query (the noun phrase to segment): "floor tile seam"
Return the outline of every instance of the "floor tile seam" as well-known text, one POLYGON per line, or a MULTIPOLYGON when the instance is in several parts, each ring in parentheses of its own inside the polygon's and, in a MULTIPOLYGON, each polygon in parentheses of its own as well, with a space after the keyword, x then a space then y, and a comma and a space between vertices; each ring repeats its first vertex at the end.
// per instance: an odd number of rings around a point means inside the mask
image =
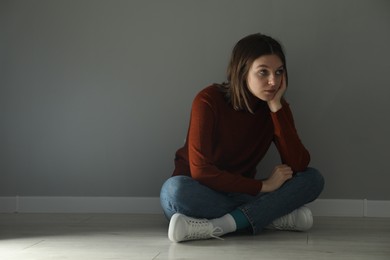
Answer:
POLYGON ((45 241, 44 239, 42 240, 40 240, 34 243, 33 244, 26 247, 22 249, 22 251, 27 250, 40 244, 45 241))

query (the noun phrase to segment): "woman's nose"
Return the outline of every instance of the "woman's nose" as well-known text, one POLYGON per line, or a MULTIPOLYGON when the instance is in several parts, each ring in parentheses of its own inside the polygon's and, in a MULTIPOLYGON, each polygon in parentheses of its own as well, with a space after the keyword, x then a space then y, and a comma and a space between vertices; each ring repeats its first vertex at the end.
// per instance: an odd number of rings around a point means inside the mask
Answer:
POLYGON ((276 81, 275 80, 275 76, 274 75, 270 75, 268 79, 268 84, 272 86, 274 86, 276 81))

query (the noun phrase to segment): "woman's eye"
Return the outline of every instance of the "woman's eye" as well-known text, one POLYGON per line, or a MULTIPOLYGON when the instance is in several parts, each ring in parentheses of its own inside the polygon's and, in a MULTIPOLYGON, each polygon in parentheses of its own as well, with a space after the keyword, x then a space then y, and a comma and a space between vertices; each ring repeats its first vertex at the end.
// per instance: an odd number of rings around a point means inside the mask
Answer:
POLYGON ((267 76, 268 75, 268 71, 266 70, 260 70, 259 73, 259 75, 263 76, 267 76))
POLYGON ((284 71, 284 69, 280 69, 276 71, 276 75, 283 75, 284 71))

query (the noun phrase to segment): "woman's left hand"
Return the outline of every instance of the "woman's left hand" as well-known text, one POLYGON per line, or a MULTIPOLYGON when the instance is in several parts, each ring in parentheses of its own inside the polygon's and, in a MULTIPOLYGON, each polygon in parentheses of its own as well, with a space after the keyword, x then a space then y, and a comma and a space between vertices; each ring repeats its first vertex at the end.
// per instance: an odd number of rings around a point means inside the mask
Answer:
POLYGON ((286 75, 284 74, 283 74, 280 86, 272 100, 271 100, 267 102, 269 107, 272 112, 276 112, 282 108, 281 100, 287 88, 287 84, 285 79, 286 75))

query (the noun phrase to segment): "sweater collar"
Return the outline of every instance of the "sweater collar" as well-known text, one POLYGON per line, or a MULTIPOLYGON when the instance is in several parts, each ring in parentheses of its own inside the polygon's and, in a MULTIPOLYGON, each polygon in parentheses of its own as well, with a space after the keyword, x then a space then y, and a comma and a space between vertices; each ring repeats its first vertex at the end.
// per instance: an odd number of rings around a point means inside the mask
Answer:
POLYGON ((255 96, 250 92, 249 91, 248 101, 249 105, 254 113, 255 113, 260 109, 268 108, 267 102, 264 101, 255 96))

